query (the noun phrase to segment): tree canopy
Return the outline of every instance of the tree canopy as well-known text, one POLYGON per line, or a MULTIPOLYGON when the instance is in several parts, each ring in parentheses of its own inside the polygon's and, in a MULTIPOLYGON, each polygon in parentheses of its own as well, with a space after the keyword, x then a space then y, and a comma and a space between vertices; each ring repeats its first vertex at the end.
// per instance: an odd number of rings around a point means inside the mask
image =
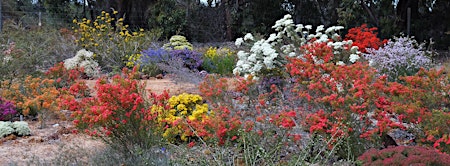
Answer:
POLYGON ((23 18, 23 14, 34 14, 38 11, 44 12, 55 21, 70 23, 72 19, 84 17, 93 19, 103 11, 112 12, 111 8, 119 12, 119 17, 125 17, 125 23, 130 25, 130 28, 137 28, 156 29, 161 31, 164 38, 168 38, 172 35, 182 34, 195 41, 203 42, 216 41, 230 41, 249 32, 265 35, 271 33, 273 23, 287 13, 291 14, 296 23, 309 24, 315 26, 322 25, 329 26, 338 24, 350 28, 364 24, 374 27, 378 27, 380 38, 389 38, 393 36, 397 36, 401 33, 408 35, 407 27, 407 14, 409 8, 411 16, 409 35, 414 36, 419 40, 435 40, 439 47, 446 48, 450 42, 450 15, 448 11, 450 7, 450 1, 444 0, 36 0, 7 0, 2 2, 4 18, 23 18))

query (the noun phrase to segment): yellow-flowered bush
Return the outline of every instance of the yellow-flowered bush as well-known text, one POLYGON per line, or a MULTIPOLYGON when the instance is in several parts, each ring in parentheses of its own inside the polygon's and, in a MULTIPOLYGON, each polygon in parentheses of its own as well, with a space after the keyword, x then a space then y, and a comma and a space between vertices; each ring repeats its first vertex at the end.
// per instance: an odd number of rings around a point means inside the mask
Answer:
POLYGON ((202 97, 198 95, 184 93, 177 96, 172 96, 168 101, 168 110, 161 106, 153 106, 152 111, 158 112, 158 116, 157 120, 160 124, 162 129, 162 136, 168 140, 169 142, 180 141, 179 138, 182 141, 188 141, 188 137, 194 136, 188 125, 193 122, 201 122, 205 118, 207 118, 209 113, 208 108, 208 104, 203 103, 202 97))
POLYGON ((227 48, 221 48, 219 49, 214 47, 210 47, 205 53, 203 59, 204 60, 202 65, 204 69, 210 73, 215 73, 225 75, 232 75, 232 71, 234 68, 237 61, 237 58, 235 53, 229 49, 227 48))
POLYGON ((133 60, 140 56, 140 51, 147 47, 144 43, 151 43, 147 40, 154 40, 158 35, 152 32, 148 33, 143 29, 140 29, 134 32, 129 30, 129 26, 124 24, 124 18, 114 18, 118 11, 113 11, 112 16, 109 12, 102 11, 101 15, 96 17, 94 21, 84 18, 81 20, 72 20, 76 25, 73 29, 77 36, 76 42, 82 47, 94 52, 95 58, 103 68, 109 71, 112 69, 120 69, 125 66, 132 67, 134 66, 133 60))

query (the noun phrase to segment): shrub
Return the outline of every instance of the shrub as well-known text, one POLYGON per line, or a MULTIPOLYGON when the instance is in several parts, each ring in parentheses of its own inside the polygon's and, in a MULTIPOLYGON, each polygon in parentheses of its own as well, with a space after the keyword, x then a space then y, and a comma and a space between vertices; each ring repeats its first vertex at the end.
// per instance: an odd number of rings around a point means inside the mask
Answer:
POLYGON ((28 75, 39 76, 47 69, 58 62, 60 62, 65 59, 72 56, 71 54, 77 50, 76 45, 71 36, 67 36, 63 33, 52 27, 43 26, 39 28, 32 28, 32 29, 24 27, 20 24, 10 26, 11 22, 5 22, 4 27, 0 36, 0 81, 26 77, 28 75))
POLYGON ((367 53, 366 49, 368 48, 372 48, 376 50, 380 48, 383 44, 387 42, 386 40, 382 41, 377 37, 377 28, 375 27, 369 28, 368 29, 367 24, 363 24, 359 27, 355 27, 348 30, 348 34, 345 36, 345 40, 351 40, 353 41, 352 46, 357 46, 359 51, 363 53, 367 53))
POLYGON ((80 69, 90 78, 95 78, 99 77, 100 72, 100 68, 98 63, 94 60, 93 52, 88 51, 84 49, 78 51, 74 57, 64 60, 64 66, 67 70, 80 69))
POLYGON ((110 73, 114 68, 119 70, 126 65, 131 56, 135 56, 141 52, 145 47, 145 43, 153 40, 154 35, 145 33, 144 29, 139 29, 139 31, 133 32, 128 30, 128 25, 123 24, 125 18, 118 18, 117 21, 114 17, 118 12, 113 10, 112 14, 102 11, 101 15, 97 16, 95 20, 91 20, 84 18, 81 20, 74 20, 75 27, 73 28, 77 38, 76 42, 82 47, 93 52, 94 54, 94 59, 96 59, 101 67, 110 73))
POLYGON ((23 121, 16 121, 12 123, 11 126, 15 131, 16 134, 20 136, 24 136, 31 135, 31 131, 29 127, 27 122, 23 121))
POLYGON ((447 165, 450 161, 450 155, 441 153, 436 149, 417 146, 399 146, 395 147, 391 147, 381 150, 371 149, 366 152, 362 155, 357 158, 361 161, 363 165, 405 165, 403 166, 412 165, 447 165))
POLYGON ((408 37, 395 37, 394 40, 389 40, 385 46, 379 49, 371 48, 365 50, 369 53, 364 55, 364 56, 369 62, 372 67, 376 68, 381 75, 386 74, 390 81, 397 81, 399 76, 410 76, 415 74, 421 68, 430 68, 432 63, 431 58, 426 54, 430 54, 426 51, 424 51, 424 44, 418 44, 418 42, 412 38, 408 37))
POLYGON ((156 105, 152 106, 154 112, 158 115, 157 120, 163 132, 162 136, 170 142, 188 141, 188 137, 196 136, 192 132, 188 125, 193 122, 197 121, 201 121, 206 118, 208 118, 209 111, 208 110, 208 105, 203 103, 203 99, 199 95, 189 94, 184 93, 177 96, 174 96, 169 99, 168 100, 167 106, 162 107, 156 105))
POLYGON ((4 100, 1 96, 0 99, 0 121, 3 120, 7 120, 12 118, 17 112, 15 108, 15 107, 11 101, 4 100))
POLYGON ((211 73, 215 73, 223 75, 228 75, 228 76, 232 75, 233 69, 234 69, 237 58, 233 52, 229 49, 225 48, 219 49, 210 47, 206 52, 203 57, 203 61, 202 66, 207 72, 211 73))
POLYGON ((82 98, 81 100, 73 99, 67 103, 72 103, 76 106, 71 108, 73 112, 74 122, 79 131, 84 132, 93 136, 100 138, 114 149, 122 152, 126 157, 132 157, 138 155, 140 150, 149 149, 156 145, 160 141, 160 137, 155 133, 156 127, 155 121, 156 115, 148 105, 157 100, 154 98, 150 98, 147 101, 143 89, 145 86, 139 83, 136 79, 138 75, 136 66, 132 71, 128 71, 125 67, 123 70, 123 76, 117 75, 112 78, 110 83, 107 79, 99 79, 95 85, 96 94, 94 97, 82 98))
POLYGON ((174 59, 181 59, 185 67, 191 70, 197 70, 200 68, 203 61, 202 56, 201 54, 195 51, 193 51, 186 49, 182 49, 184 50, 173 50, 168 53, 170 54, 169 56, 174 59))
POLYGON ((14 129, 11 126, 11 122, 8 122, 0 121, 0 138, 2 138, 9 135, 14 133, 14 129))
MULTIPOLYGON (((287 61, 287 57, 296 57, 301 58, 303 55, 300 48, 306 44, 317 43, 325 43, 333 49, 334 59, 335 63, 342 63, 346 62, 351 63, 355 63, 359 58, 357 47, 351 47, 352 41, 342 41, 341 37, 336 32, 345 27, 340 26, 330 27, 325 30, 323 25, 316 28, 316 33, 309 33, 313 26, 309 25, 303 26, 302 24, 294 25, 291 15, 285 15, 283 19, 278 20, 273 27, 278 34, 272 34, 266 39, 262 39, 255 42, 253 35, 249 34, 245 35, 244 38, 238 38, 235 43, 238 46, 251 42, 247 50, 237 51, 238 61, 233 73, 246 76, 251 75, 255 76, 255 78, 263 76, 271 72, 271 70, 283 68, 287 61)), ((287 77, 288 74, 284 72, 282 77, 287 77)))
POLYGON ((24 80, 16 80, 12 82, 6 81, 2 84, 10 84, 9 88, 2 89, 1 92, 3 97, 13 102, 20 114, 27 116, 29 115, 34 116, 38 115, 39 120, 41 124, 41 127, 45 127, 45 122, 49 117, 57 115, 61 118, 65 118, 61 115, 59 107, 59 102, 60 92, 55 85, 56 81, 52 79, 40 78, 35 78, 31 76, 27 76, 24 80))
POLYGON ((155 64, 159 68, 157 69, 167 73, 174 74, 179 77, 184 81, 191 82, 200 82, 196 80, 200 77, 198 71, 201 67, 202 61, 202 55, 197 52, 186 49, 182 50, 172 50, 168 51, 163 49, 154 49, 150 48, 147 50, 143 50, 141 58, 136 62, 140 65, 145 66, 150 65, 147 67, 153 68, 155 64))
POLYGON ((193 47, 191 43, 190 44, 186 38, 186 37, 179 35, 175 35, 170 38, 169 43, 164 44, 163 48, 167 50, 185 50, 185 49, 193 51, 193 47))

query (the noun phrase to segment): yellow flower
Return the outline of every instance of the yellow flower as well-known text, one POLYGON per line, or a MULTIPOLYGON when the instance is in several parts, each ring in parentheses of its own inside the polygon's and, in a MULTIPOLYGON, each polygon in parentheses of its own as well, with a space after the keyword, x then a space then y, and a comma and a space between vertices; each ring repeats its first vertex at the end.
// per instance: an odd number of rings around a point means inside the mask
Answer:
POLYGON ((113 14, 118 14, 118 11, 115 11, 114 9, 113 14))

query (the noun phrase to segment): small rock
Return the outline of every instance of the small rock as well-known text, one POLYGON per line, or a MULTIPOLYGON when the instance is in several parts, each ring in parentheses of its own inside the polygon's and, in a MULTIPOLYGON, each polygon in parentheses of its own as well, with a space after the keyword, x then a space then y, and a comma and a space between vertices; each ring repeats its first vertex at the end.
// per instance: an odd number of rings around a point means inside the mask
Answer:
POLYGON ((59 127, 59 124, 54 124, 52 127, 57 128, 55 127, 59 127))
POLYGON ((161 74, 159 74, 155 76, 157 79, 163 79, 163 75, 161 74))

